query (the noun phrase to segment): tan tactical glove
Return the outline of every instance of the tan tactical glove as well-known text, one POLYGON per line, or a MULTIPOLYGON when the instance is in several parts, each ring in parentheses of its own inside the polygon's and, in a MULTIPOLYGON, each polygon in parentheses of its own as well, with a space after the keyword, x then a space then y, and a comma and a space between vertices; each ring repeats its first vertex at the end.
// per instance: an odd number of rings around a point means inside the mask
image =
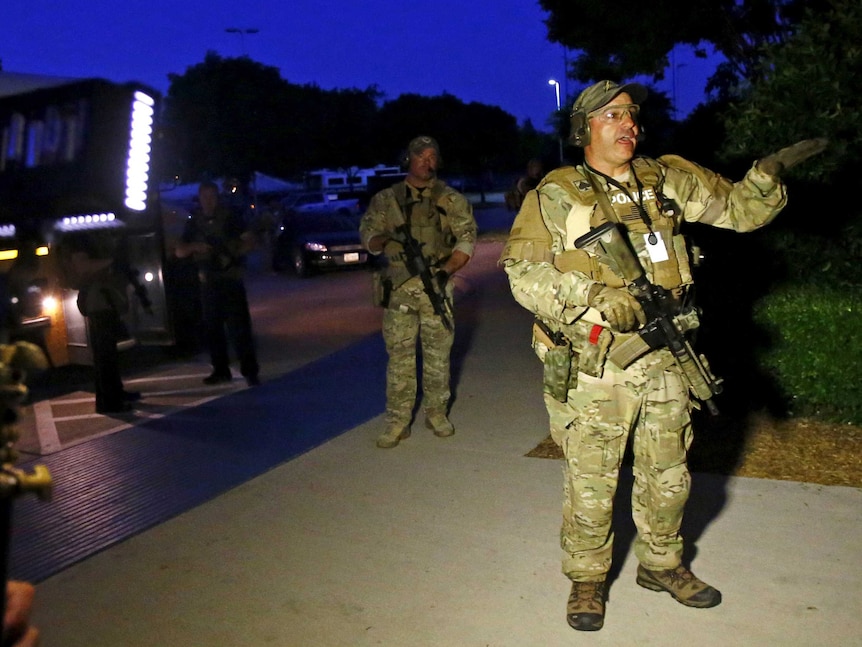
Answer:
POLYGON ((828 140, 824 138, 803 140, 759 160, 756 164, 758 170, 770 176, 777 177, 786 170, 811 157, 822 152, 828 144, 828 140))
POLYGON ((388 238, 385 242, 383 246, 383 254, 387 257, 391 258, 403 252, 403 247, 402 243, 392 238, 388 238))
POLYGON ((623 333, 633 330, 639 325, 646 323, 646 316, 641 306, 635 298, 626 290, 597 285, 591 290, 588 301, 589 306, 598 310, 613 329, 623 333))

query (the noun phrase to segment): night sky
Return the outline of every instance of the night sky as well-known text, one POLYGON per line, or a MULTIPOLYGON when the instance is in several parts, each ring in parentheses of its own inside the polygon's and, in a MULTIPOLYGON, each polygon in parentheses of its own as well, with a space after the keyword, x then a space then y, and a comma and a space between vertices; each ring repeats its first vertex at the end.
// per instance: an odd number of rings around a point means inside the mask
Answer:
MULTIPOLYGON (((547 82, 553 78, 561 83, 562 104, 575 89, 574 82, 564 80, 565 53, 562 46, 545 41, 544 13, 535 0, 438 0, 433 3, 414 3, 391 0, 254 0, 240 1, 145 0, 4 0, 0 34, 0 58, 4 71, 72 77, 99 77, 121 82, 138 80, 166 93, 169 73, 181 74, 202 60, 210 49, 225 57, 248 55, 251 59, 279 69, 283 79, 296 84, 314 83, 324 89, 366 88, 375 84, 389 100, 407 92, 433 97, 446 91, 462 100, 499 106, 522 122, 528 117, 539 130, 551 130, 548 121, 556 107, 555 88, 547 82)), ((711 68, 682 55, 677 58, 677 95, 683 115, 702 99, 702 89, 711 68)), ((671 74, 660 88, 673 95, 671 74)))

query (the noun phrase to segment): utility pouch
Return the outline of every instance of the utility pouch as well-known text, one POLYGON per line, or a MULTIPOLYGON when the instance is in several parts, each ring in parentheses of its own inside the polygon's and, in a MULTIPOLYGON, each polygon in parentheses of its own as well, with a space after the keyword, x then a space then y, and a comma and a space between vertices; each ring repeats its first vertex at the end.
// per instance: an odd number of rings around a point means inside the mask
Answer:
POLYGON ((613 333, 607 328, 598 325, 594 325, 591 330, 587 340, 582 349, 580 355, 579 370, 588 375, 598 378, 602 378, 604 365, 613 339, 613 333))
POLYGON ((392 281, 382 271, 375 271, 372 275, 372 295, 373 305, 385 308, 389 306, 390 299, 392 291, 392 281))
POLYGON ((570 341, 558 333, 549 334, 549 329, 538 321, 533 328, 534 343, 543 361, 543 391, 558 401, 566 403, 568 391, 577 387, 578 359, 578 354, 573 351, 570 341))

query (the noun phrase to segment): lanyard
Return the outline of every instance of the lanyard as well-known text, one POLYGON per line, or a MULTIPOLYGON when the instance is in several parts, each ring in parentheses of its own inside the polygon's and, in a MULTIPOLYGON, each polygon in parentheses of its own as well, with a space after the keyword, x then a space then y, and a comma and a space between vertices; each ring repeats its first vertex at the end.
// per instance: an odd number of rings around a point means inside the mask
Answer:
MULTIPOLYGON (((603 177, 607 183, 621 190, 631 201, 635 205, 638 214, 646 226, 649 232, 648 240, 650 244, 654 245, 658 242, 652 227, 652 221, 643 205, 643 186, 636 174, 633 167, 629 166, 638 191, 638 201, 633 197, 626 187, 621 184, 613 178, 591 167, 588 163, 584 162, 584 165, 590 174, 594 174, 603 177)), ((592 176, 590 176, 591 182, 595 191, 605 197, 604 191, 600 189, 592 176)), ((604 209, 605 206, 600 199, 599 201, 604 209)))

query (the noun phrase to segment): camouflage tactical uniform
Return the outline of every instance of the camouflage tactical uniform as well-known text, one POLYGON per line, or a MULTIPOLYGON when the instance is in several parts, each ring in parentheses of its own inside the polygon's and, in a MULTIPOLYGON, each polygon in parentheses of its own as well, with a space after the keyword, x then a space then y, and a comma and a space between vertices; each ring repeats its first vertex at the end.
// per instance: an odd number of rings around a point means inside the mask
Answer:
MULTIPOLYGON (((685 382, 667 349, 651 350, 623 370, 605 359, 610 348, 631 336, 610 330, 597 311, 587 306, 589 292, 597 283, 622 288, 624 281, 595 257, 575 248, 574 240, 607 220, 595 191, 605 192, 617 221, 623 225, 649 279, 683 299, 692 281, 681 222, 699 222, 742 232, 758 228, 770 222, 786 204, 785 187, 777 180, 753 167, 740 182, 735 183, 674 155, 657 159, 635 158, 627 178, 616 178, 629 195, 594 174, 592 180, 583 166, 556 169, 524 200, 501 258, 515 299, 554 331, 561 331, 574 348, 573 375, 562 402, 546 392, 545 398, 552 436, 565 452, 565 496, 561 543, 566 554, 562 570, 573 582, 603 582, 610 567, 612 548, 612 504, 628 434, 634 430, 634 480, 631 506, 638 533, 634 551, 642 566, 655 572, 678 567, 683 546, 679 531, 691 481, 685 460, 692 437, 690 413, 692 402, 685 382), (651 258, 646 243, 647 225, 631 202, 640 198, 668 258, 651 258)), ((549 340, 534 327, 533 347, 544 361, 549 340)))
MULTIPOLYGON (((384 249, 386 264, 384 272, 386 279, 391 281, 392 292, 383 317, 383 335, 389 357, 387 373, 387 402, 386 419, 387 429, 409 429, 417 392, 416 338, 421 343, 423 407, 427 420, 446 418, 450 396, 450 353, 455 333, 447 330, 433 310, 419 277, 410 275, 399 244, 384 249)), ((472 257, 477 231, 470 203, 465 197, 437 178, 428 187, 419 190, 405 182, 400 182, 374 195, 361 221, 360 231, 364 245, 377 235, 394 236, 396 227, 408 221, 412 236, 422 244, 423 253, 434 265, 441 266, 456 248, 472 257)), ((451 281, 447 286, 451 299, 451 281)))

